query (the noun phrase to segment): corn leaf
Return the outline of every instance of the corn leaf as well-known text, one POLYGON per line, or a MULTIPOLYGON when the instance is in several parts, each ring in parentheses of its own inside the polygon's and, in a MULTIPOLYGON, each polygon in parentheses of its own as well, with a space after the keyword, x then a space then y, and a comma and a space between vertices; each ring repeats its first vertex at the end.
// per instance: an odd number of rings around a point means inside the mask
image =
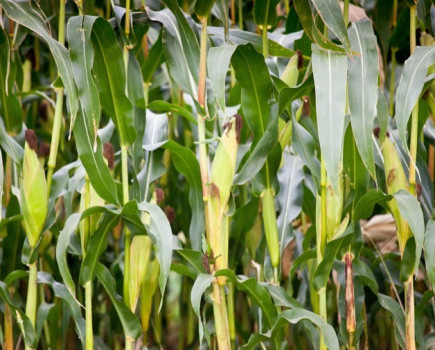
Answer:
POLYGON ((340 164, 342 159, 343 149, 343 143, 345 120, 346 91, 347 73, 347 57, 330 51, 323 50, 314 45, 312 58, 314 78, 316 86, 316 104, 317 120, 320 146, 325 163, 325 166, 335 192, 338 193, 340 164))
POLYGON ((353 58, 348 60, 349 70, 348 93, 351 122, 353 132, 358 150, 365 165, 372 177, 376 179, 373 149, 373 124, 378 97, 377 85, 378 79, 378 64, 377 43, 370 20, 364 20, 364 21, 353 23, 349 31, 349 36, 351 44, 353 50, 360 53, 360 56, 353 56, 353 58))

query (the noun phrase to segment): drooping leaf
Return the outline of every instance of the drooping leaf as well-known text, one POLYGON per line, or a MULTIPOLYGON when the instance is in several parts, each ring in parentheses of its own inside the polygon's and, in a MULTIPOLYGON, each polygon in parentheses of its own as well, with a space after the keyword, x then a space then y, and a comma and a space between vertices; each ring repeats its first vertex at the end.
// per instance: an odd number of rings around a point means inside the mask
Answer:
POLYGON ((347 76, 347 57, 330 51, 323 50, 314 45, 312 58, 314 78, 316 86, 316 106, 317 118, 320 146, 328 175, 330 179, 335 192, 338 193, 340 164, 342 159, 344 130, 345 122, 346 88, 347 76))
POLYGON ((194 153, 189 149, 178 144, 170 139, 163 147, 171 152, 175 168, 182 174, 185 176, 190 185, 189 192, 189 200, 192 210, 192 216, 190 224, 189 235, 193 249, 200 251, 202 244, 202 239, 205 228, 204 208, 202 188, 201 178, 199 164, 194 153))
POLYGON ((20 308, 16 304, 12 298, 10 294, 8 286, 4 282, 0 281, 0 297, 10 308, 17 324, 23 336, 26 345, 32 348, 36 348, 37 344, 37 336, 30 320, 20 308))
POLYGON ((67 49, 52 37, 47 29, 43 20, 44 16, 28 2, 24 1, 4 0, 0 0, 0 4, 10 18, 16 22, 28 28, 42 37, 49 47, 57 66, 63 84, 67 92, 71 116, 71 120, 74 121, 79 108, 77 93, 73 77, 73 73, 71 63, 67 49))
MULTIPOLYGON (((244 45, 250 43, 255 48, 258 53, 261 53, 263 45, 261 36, 252 32, 244 31, 237 29, 229 29, 229 41, 236 45, 244 45)), ((293 56, 295 52, 281 45, 275 41, 269 38, 268 43, 268 52, 270 56, 285 57, 289 58, 293 56)), ((208 26, 207 30, 208 34, 219 39, 220 40, 224 40, 224 32, 223 28, 218 27, 208 26)))
POLYGON ((3 149, 13 160, 17 165, 21 165, 24 153, 24 151, 22 147, 9 135, 8 134, 6 130, 2 119, 0 119, 0 144, 3 149))
MULTIPOLYGON (((294 0, 293 3, 295 9, 298 15, 298 17, 304 29, 305 34, 309 37, 310 40, 318 45, 324 49, 343 53, 347 51, 342 47, 337 45, 331 41, 324 35, 320 31, 316 25, 314 19, 311 7, 309 0, 294 0)), ((348 48, 350 47, 348 44, 348 48)))
POLYGON ((157 256, 160 266, 159 287, 163 296, 169 275, 172 258, 172 252, 173 248, 172 241, 172 231, 165 213, 155 204, 144 202, 138 203, 138 210, 145 211, 150 215, 151 221, 148 233, 154 244, 156 246, 157 256))
MULTIPOLYGON (((313 286, 317 291, 325 287, 331 271, 333 266, 334 261, 340 248, 346 244, 344 243, 349 243, 353 232, 353 227, 349 226, 346 231, 337 237, 333 239, 326 244, 325 250, 323 258, 321 262, 318 266, 316 270, 314 275, 313 286)), ((345 222, 346 219, 342 220, 345 222)))
POLYGON ((226 102, 225 101, 225 78, 226 78, 232 56, 237 47, 238 46, 232 45, 222 45, 224 46, 210 48, 208 52, 207 61, 207 67, 208 75, 216 100, 220 106, 223 111, 225 111, 226 102))
POLYGON ((149 17, 154 21, 160 22, 165 28, 163 35, 163 46, 166 58, 170 68, 171 75, 180 86, 194 98, 197 96, 197 89, 199 62, 199 44, 193 31, 177 3, 173 0, 165 0, 164 2, 170 11, 164 10, 156 12, 148 10, 149 17))
POLYGON ((260 283, 253 278, 249 278, 245 276, 241 275, 236 276, 234 272, 228 269, 223 269, 216 272, 215 275, 216 277, 221 276, 225 276, 229 282, 233 282, 238 290, 246 293, 250 296, 253 303, 261 308, 264 314, 266 320, 269 326, 272 326, 276 319, 277 315, 277 311, 265 286, 260 283))
POLYGON ((142 331, 140 323, 137 317, 130 310, 116 292, 115 284, 113 278, 110 273, 108 269, 103 265, 98 262, 95 268, 95 273, 99 281, 101 282, 110 298, 116 310, 121 322, 125 335, 135 340, 142 334, 142 331))
POLYGON ((103 148, 100 140, 97 136, 96 143, 96 149, 94 153, 94 142, 95 138, 93 129, 89 122, 82 112, 79 111, 77 119, 73 129, 78 153, 81 161, 87 172, 90 181, 93 187, 100 197, 111 203, 118 204, 119 202, 115 183, 106 162, 103 157, 103 148))
POLYGON ((105 213, 102 218, 97 229, 90 238, 88 242, 86 255, 82 263, 80 271, 79 280, 82 286, 89 282, 93 281, 94 273, 95 269, 98 262, 98 258, 102 253, 103 248, 107 242, 107 236, 111 229, 115 227, 119 220, 119 216, 112 213, 105 213))
POLYGON ((193 309, 199 320, 198 322, 199 336, 200 343, 201 345, 204 333, 204 327, 202 322, 201 317, 200 309, 202 296, 207 289, 212 283, 214 278, 212 275, 200 273, 198 276, 193 285, 191 293, 191 302, 193 309))
POLYGON ((414 272, 418 267, 419 263, 424 241, 425 234, 424 219, 420 204, 417 199, 408 192, 403 190, 402 190, 394 194, 394 197, 396 200, 399 208, 400 214, 407 222, 410 227, 413 234, 415 238, 415 245, 416 251, 415 255, 414 272))
POLYGON ((396 105, 395 109, 396 113, 396 122, 402 144, 407 150, 406 133, 407 125, 412 111, 417 102, 422 91, 429 66, 435 62, 435 46, 421 47, 420 46, 415 49, 410 58, 406 60, 396 93, 396 105))
MULTIPOLYGON (((261 334, 253 334, 247 343, 240 348, 243 349, 254 349, 259 344, 264 341, 273 339, 281 328, 287 323, 295 324, 302 320, 306 320, 311 322, 321 329, 327 349, 335 350, 339 350, 339 343, 333 327, 325 322, 321 317, 310 311, 299 308, 296 309, 286 310, 281 313, 278 319, 269 332, 261 334)), ((316 346, 318 344, 312 344, 316 346)))
POLYGON ((187 120, 195 125, 197 125, 197 120, 193 114, 187 109, 184 107, 164 101, 160 100, 156 100, 148 104, 148 109, 158 112, 171 112, 176 113, 183 117, 187 120))
POLYGON ((312 0, 313 3, 324 22, 327 27, 332 31, 343 45, 347 53, 351 52, 350 51, 350 45, 345 23, 341 9, 337 0, 312 0))
POLYGON ((60 233, 57 241, 56 250, 56 259, 62 279, 72 296, 75 296, 75 284, 70 272, 67 261, 67 249, 70 242, 70 236, 77 230, 80 220, 80 213, 75 213, 69 217, 65 223, 64 228, 60 233))
POLYGON ((84 320, 81 314, 81 310, 80 305, 76 299, 71 295, 67 288, 63 284, 56 281, 53 278, 48 272, 38 271, 37 283, 40 284, 41 283, 49 285, 53 290, 55 296, 63 300, 71 313, 72 317, 73 317, 77 334, 83 346, 85 345, 85 329, 86 325, 84 320))
POLYGON ((148 110, 146 117, 146 124, 142 148, 148 151, 153 151, 161 147, 165 143, 167 142, 169 130, 168 122, 168 118, 166 114, 156 114, 148 110))
POLYGON ((348 94, 352 129, 358 150, 365 165, 373 178, 375 178, 375 167, 373 151, 373 123, 378 96, 377 88, 378 76, 378 66, 377 41, 373 31, 371 21, 365 19, 364 21, 353 23, 349 31, 349 37, 351 44, 353 50, 360 53, 359 57, 355 56, 348 61, 349 69, 348 94))

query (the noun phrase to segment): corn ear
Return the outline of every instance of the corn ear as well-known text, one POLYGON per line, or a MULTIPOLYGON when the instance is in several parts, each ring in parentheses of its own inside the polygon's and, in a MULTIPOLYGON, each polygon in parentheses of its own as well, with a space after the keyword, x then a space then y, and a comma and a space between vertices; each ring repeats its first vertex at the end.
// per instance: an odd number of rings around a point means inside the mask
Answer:
POLYGON ((157 289, 158 285, 158 281, 160 269, 157 259, 147 262, 147 266, 144 280, 141 287, 141 303, 140 312, 141 316, 142 330, 146 333, 149 328, 149 322, 152 309, 152 305, 153 297, 157 289))
POLYGON ((23 168, 22 172, 23 176, 20 194, 23 217, 23 225, 31 247, 34 247, 37 243, 40 237, 46 219, 48 203, 47 194, 47 186, 44 172, 37 156, 34 145, 30 146, 26 138, 24 151, 23 168))
POLYGON ((295 87, 297 84, 299 76, 298 64, 299 58, 299 56, 296 52, 290 59, 285 69, 280 78, 283 81, 290 87, 295 87))
POLYGON ((144 235, 137 235, 133 238, 131 246, 130 265, 129 289, 130 305, 133 311, 135 310, 139 296, 142 283, 144 280, 149 262, 151 253, 152 243, 149 237, 144 235))
POLYGON ((330 241, 335 235, 340 226, 341 222, 343 207, 343 176, 340 176, 339 188, 339 192, 335 193, 329 178, 328 176, 326 191, 327 215, 327 241, 330 241))
POLYGON ((228 265, 225 261, 225 253, 228 249, 228 227, 228 223, 225 218, 225 213, 227 212, 228 204, 236 168, 236 162, 241 124, 241 117, 236 115, 226 124, 222 135, 213 161, 210 178, 210 194, 207 205, 210 233, 210 243, 216 263, 215 269, 224 268, 228 265))
POLYGON ((280 250, 278 234, 276 216, 276 210, 273 190, 267 189, 262 192, 262 209, 263 221, 266 239, 271 260, 272 267, 278 267, 280 262, 280 250))
MULTIPOLYGON (((387 193, 392 195, 401 190, 408 190, 408 182, 397 151, 390 139, 386 137, 382 146, 382 152, 383 156, 385 173, 386 177, 387 193)), ((396 224, 398 238, 400 251, 403 253, 406 243, 411 233, 408 225, 404 218, 401 216, 396 199, 393 198, 388 204, 391 212, 395 220, 396 224)))

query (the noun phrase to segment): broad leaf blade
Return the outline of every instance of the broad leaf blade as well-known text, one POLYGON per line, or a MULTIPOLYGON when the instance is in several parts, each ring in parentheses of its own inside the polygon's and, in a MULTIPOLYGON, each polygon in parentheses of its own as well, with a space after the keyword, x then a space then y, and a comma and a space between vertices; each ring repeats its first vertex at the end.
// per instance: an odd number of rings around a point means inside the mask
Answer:
POLYGON ((335 192, 338 193, 340 164, 342 159, 345 118, 346 92, 347 72, 347 57, 330 51, 322 50, 313 45, 313 53, 312 58, 314 78, 316 86, 316 107, 318 128, 320 145, 327 172, 333 186, 335 192))
POLYGON ((358 150, 365 165, 373 178, 376 178, 373 150, 373 143, 372 139, 375 110, 378 98, 377 86, 378 76, 378 66, 377 41, 373 31, 371 23, 369 20, 353 23, 349 31, 349 37, 353 50, 360 53, 359 57, 355 55, 352 59, 349 59, 349 75, 348 88, 349 104, 352 128, 358 150))
POLYGON ((201 251, 203 237, 205 224, 204 211, 204 206, 202 188, 201 178, 199 164, 194 153, 189 149, 180 145, 175 142, 170 140, 163 147, 171 152, 175 169, 185 176, 190 185, 189 192, 189 200, 192 210, 192 216, 190 224, 189 235, 193 249, 201 251))
POLYGON ((435 62, 435 46, 431 46, 427 47, 417 47, 412 54, 411 57, 406 60, 396 93, 396 105, 395 109, 396 113, 396 122, 402 144, 407 150, 406 133, 407 125, 412 111, 418 100, 423 88, 428 68, 430 66, 435 62))

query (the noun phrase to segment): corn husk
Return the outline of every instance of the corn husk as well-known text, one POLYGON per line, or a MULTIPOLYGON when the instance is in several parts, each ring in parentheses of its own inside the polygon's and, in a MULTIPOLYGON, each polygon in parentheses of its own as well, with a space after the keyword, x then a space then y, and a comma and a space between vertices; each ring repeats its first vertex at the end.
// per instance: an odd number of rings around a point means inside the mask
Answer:
POLYGON ((21 204, 23 217, 23 224, 30 246, 32 247, 36 246, 42 232, 46 217, 48 205, 47 192, 47 186, 44 172, 37 156, 35 150, 31 149, 28 143, 26 141, 24 150, 23 167, 22 173, 23 175, 22 185, 20 191, 21 204))

